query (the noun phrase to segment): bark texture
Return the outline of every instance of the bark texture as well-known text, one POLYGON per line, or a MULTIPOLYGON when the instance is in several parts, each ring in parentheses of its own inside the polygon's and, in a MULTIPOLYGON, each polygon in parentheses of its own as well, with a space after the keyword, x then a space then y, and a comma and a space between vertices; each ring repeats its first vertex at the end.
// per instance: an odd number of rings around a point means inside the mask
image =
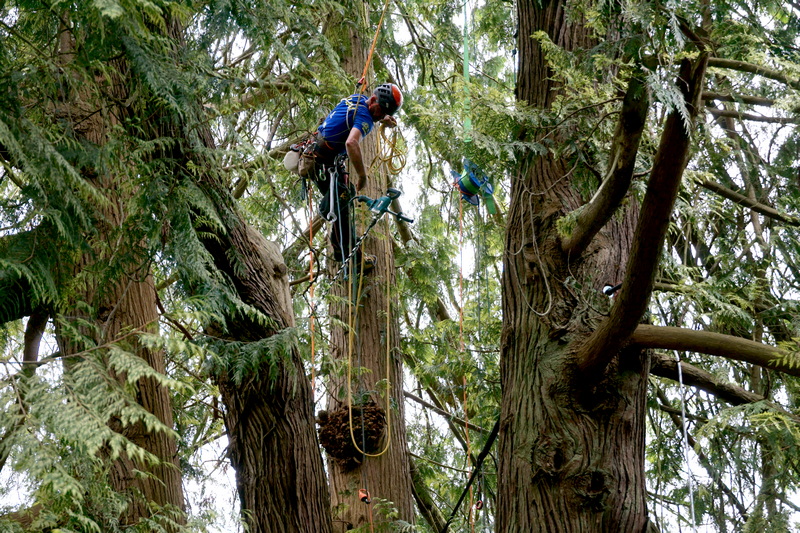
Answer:
MULTIPOLYGON (((649 360, 647 351, 631 350, 610 355, 612 361, 605 373, 593 376, 589 384, 575 380, 575 350, 602 318, 596 310, 608 305, 599 292, 603 285, 620 283, 631 247, 637 210, 630 204, 620 216, 616 216, 586 245, 579 257, 564 254, 555 220, 580 206, 585 201, 571 185, 571 163, 548 155, 525 160, 513 182, 505 245, 503 288, 504 324, 501 351, 502 400, 497 531, 518 533, 545 531, 572 532, 644 531, 648 524, 645 500, 644 459, 644 418, 649 360)), ((549 109, 559 89, 537 41, 529 37, 537 31, 545 31, 555 44, 567 50, 588 49, 594 44, 580 18, 567 12, 566 2, 524 0, 519 3, 519 64, 518 98, 541 109, 549 109)))
MULTIPOLYGON (((377 256, 377 266, 371 274, 362 278, 362 297, 352 309, 354 333, 352 351, 352 364, 359 378, 353 380, 352 390, 355 395, 368 390, 371 400, 386 409, 387 403, 385 380, 388 374, 391 385, 389 392, 391 410, 387 438, 391 439, 387 451, 378 457, 361 458, 361 466, 350 472, 342 472, 334 463, 329 463, 329 485, 334 514, 334 532, 368 524, 371 520, 375 524, 388 523, 394 519, 387 514, 391 509, 396 511, 395 517, 413 524, 415 513, 404 413, 402 365, 399 349, 399 327, 391 308, 387 319, 387 299, 391 306, 391 296, 387 296, 386 288, 395 286, 395 265, 388 220, 383 220, 373 230, 373 236, 366 240, 363 246, 364 253, 377 256), (358 494, 360 488, 367 488, 373 501, 369 506, 360 501, 358 494), (380 500, 388 500, 389 505, 378 504, 380 500), (388 370, 386 360, 387 348, 389 352, 388 370), (380 238, 375 237, 379 232, 386 235, 380 238)), ((344 63, 345 71, 359 77, 366 61, 366 45, 353 30, 350 34, 350 53, 344 63)), ((328 410, 348 405, 346 375, 332 380, 328 402, 328 410)), ((346 331, 340 327, 332 333, 331 350, 333 358, 347 361, 349 341, 346 331)), ((371 175, 362 193, 373 198, 385 195, 387 178, 379 172, 371 175)), ((377 131, 362 139, 361 148, 367 168, 374 158, 377 131)), ((349 323, 350 308, 347 304, 332 306, 332 312, 345 323, 349 323)), ((363 230, 365 209, 357 206, 353 211, 357 221, 357 237, 363 230)), ((350 292, 347 282, 340 282, 339 293, 346 301, 350 292)), ((358 443, 361 434, 356 433, 358 443)), ((356 276, 352 282, 359 283, 356 276)))
MULTIPOLYGON (((252 533, 329 533, 331 526, 329 500, 325 487, 325 476, 313 423, 311 390, 298 353, 293 349, 286 360, 275 354, 265 353, 257 373, 240 383, 224 368, 214 376, 225 407, 225 422, 229 439, 229 457, 236 472, 237 488, 244 519, 252 533)), ((240 341, 262 339, 294 325, 286 267, 277 246, 244 222, 236 212, 232 196, 220 182, 208 176, 202 185, 207 194, 214 199, 228 224, 227 231, 204 242, 218 267, 229 276, 242 300, 258 309, 273 321, 269 326, 240 316, 230 318, 226 335, 240 341)))
MULTIPOLYGON (((260 354, 261 362, 255 373, 239 382, 224 365, 213 375, 225 406, 224 418, 229 438, 229 456, 235 471, 243 519, 251 533, 329 533, 331 529, 330 500, 326 490, 325 475, 315 432, 311 388, 306 378, 302 360, 294 348, 285 356, 274 353, 260 354)), ((175 130, 170 135, 184 136, 184 141, 173 157, 179 164, 178 173, 184 164, 207 169, 198 179, 197 184, 217 213, 224 228, 206 228, 196 220, 198 235, 217 267, 230 281, 239 299, 268 317, 268 323, 232 311, 226 318, 225 338, 240 341, 253 341, 272 336, 295 325, 286 268, 277 245, 268 241, 244 220, 229 186, 216 172, 218 162, 213 159, 214 142, 208 123, 186 125, 182 118, 166 117, 164 123, 175 130), (197 153, 192 147, 192 135, 209 151, 197 153)), ((183 26, 173 17, 168 24, 169 35, 178 48, 184 45, 183 26)))
MULTIPOLYGON (((78 299, 91 305, 95 312, 87 317, 82 307, 65 311, 66 316, 81 316, 97 325, 96 345, 112 343, 126 336, 125 347, 158 372, 165 373, 164 351, 149 349, 137 341, 136 337, 124 335, 133 330, 151 333, 157 332, 156 293, 148 261, 134 250, 139 245, 124 237, 126 202, 130 200, 130 185, 121 183, 121 178, 108 169, 87 167, 82 169, 84 178, 105 194, 107 204, 99 207, 96 216, 95 250, 79 258, 73 268, 75 275, 89 268, 101 273, 106 271, 116 255, 138 257, 140 262, 121 264, 122 270, 104 279, 91 275, 78 299)), ((111 427, 160 460, 154 466, 131 458, 124 454, 111 465, 109 476, 114 490, 129 495, 129 503, 121 520, 125 524, 133 524, 152 515, 154 503, 158 509, 169 506, 180 511, 184 511, 184 500, 175 437, 169 432, 148 430, 143 423, 125 424, 115 420, 110 423, 111 427)), ((120 119, 128 112, 115 104, 128 100, 127 67, 123 58, 111 61, 109 84, 97 83, 104 90, 92 92, 87 88, 78 90, 50 110, 56 120, 67 121, 76 138, 100 148, 107 143, 113 128, 122 126, 120 119)), ((136 401, 169 428, 173 428, 173 415, 168 390, 151 378, 142 378, 136 382, 136 401)), ((74 44, 71 32, 62 27, 58 40, 65 76, 70 76, 74 44)), ((63 335, 64 329, 57 327, 59 345, 65 355, 85 348, 63 335)), ((116 375, 117 379, 125 382, 125 375, 116 375)), ((172 516, 180 523, 184 518, 172 516)))
MULTIPOLYGON (((143 464, 124 455, 114 462, 110 471, 110 477, 116 490, 131 494, 130 503, 126 511, 126 522, 132 524, 152 514, 151 504, 155 503, 159 507, 169 505, 179 510, 184 511, 184 499, 175 438, 171 433, 148 431, 141 422, 133 425, 115 428, 133 442, 153 454, 160 459, 160 463, 155 465, 143 464), (139 472, 145 472, 150 475, 142 476, 139 472)), ((118 306, 115 315, 108 323, 107 335, 110 340, 116 338, 132 328, 155 333, 157 328, 156 293, 152 277, 148 274, 144 279, 128 281, 118 284, 112 294, 107 295, 118 306)), ((149 412, 153 414, 168 428, 174 428, 172 408, 168 389, 151 378, 144 378, 137 381, 137 402, 149 412)), ((134 341, 135 353, 160 374, 165 374, 164 351, 149 349, 134 341)), ((177 522, 184 521, 181 516, 177 522)))

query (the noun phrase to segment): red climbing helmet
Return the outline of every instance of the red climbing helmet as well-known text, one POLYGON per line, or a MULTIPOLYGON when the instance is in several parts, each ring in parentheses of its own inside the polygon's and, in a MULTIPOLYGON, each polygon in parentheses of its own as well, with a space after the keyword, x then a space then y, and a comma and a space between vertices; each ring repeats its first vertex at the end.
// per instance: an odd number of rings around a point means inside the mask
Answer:
POLYGON ((392 115, 402 106, 403 100, 403 96, 397 85, 390 83, 385 83, 375 87, 373 94, 375 95, 380 106, 388 115, 392 115))

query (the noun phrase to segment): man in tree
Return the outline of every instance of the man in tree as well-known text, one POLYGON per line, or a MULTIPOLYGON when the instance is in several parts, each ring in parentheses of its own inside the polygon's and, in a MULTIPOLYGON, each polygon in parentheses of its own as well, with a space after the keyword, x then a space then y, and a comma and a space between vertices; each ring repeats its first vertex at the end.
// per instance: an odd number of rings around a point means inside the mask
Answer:
MULTIPOLYGON (((386 83, 377 86, 370 97, 360 94, 354 94, 341 100, 323 121, 300 158, 297 172, 304 177, 310 177, 323 196, 319 204, 321 215, 333 223, 330 238, 336 261, 344 262, 352 251, 353 240, 350 215, 350 201, 356 192, 366 185, 367 175, 360 147, 360 140, 370 133, 376 120, 391 127, 397 126, 393 116, 402 106, 403 96, 396 84, 386 83), (345 155, 349 158, 358 177, 354 189, 350 182, 345 159, 345 155)), ((364 272, 374 269, 375 257, 364 257, 364 272)), ((356 265, 361 263, 360 252, 355 257, 356 265)))

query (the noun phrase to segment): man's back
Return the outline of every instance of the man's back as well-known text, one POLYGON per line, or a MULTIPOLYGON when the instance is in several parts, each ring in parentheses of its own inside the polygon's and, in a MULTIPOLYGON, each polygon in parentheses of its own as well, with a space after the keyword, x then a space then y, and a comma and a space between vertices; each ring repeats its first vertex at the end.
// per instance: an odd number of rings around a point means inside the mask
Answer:
POLYGON ((372 129, 374 122, 367 105, 368 98, 363 95, 355 94, 341 100, 339 104, 333 109, 320 126, 318 138, 324 142, 324 150, 333 156, 345 152, 345 143, 352 128, 358 128, 365 137, 372 129))

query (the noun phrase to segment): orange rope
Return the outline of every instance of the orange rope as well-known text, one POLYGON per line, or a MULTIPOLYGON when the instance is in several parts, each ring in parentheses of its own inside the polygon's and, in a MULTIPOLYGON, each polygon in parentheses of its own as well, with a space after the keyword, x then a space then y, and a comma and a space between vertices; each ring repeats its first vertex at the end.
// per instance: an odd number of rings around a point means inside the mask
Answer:
POLYGON ((363 69, 361 77, 359 81, 361 84, 361 90, 360 94, 363 94, 366 86, 366 78, 367 72, 371 63, 374 51, 377 41, 388 6, 390 0, 386 0, 383 9, 380 20, 376 28, 375 34, 371 45, 367 59, 363 69))
POLYGON ((374 525, 373 514, 371 505, 368 505, 368 513, 370 528, 370 533, 374 533, 374 525))

